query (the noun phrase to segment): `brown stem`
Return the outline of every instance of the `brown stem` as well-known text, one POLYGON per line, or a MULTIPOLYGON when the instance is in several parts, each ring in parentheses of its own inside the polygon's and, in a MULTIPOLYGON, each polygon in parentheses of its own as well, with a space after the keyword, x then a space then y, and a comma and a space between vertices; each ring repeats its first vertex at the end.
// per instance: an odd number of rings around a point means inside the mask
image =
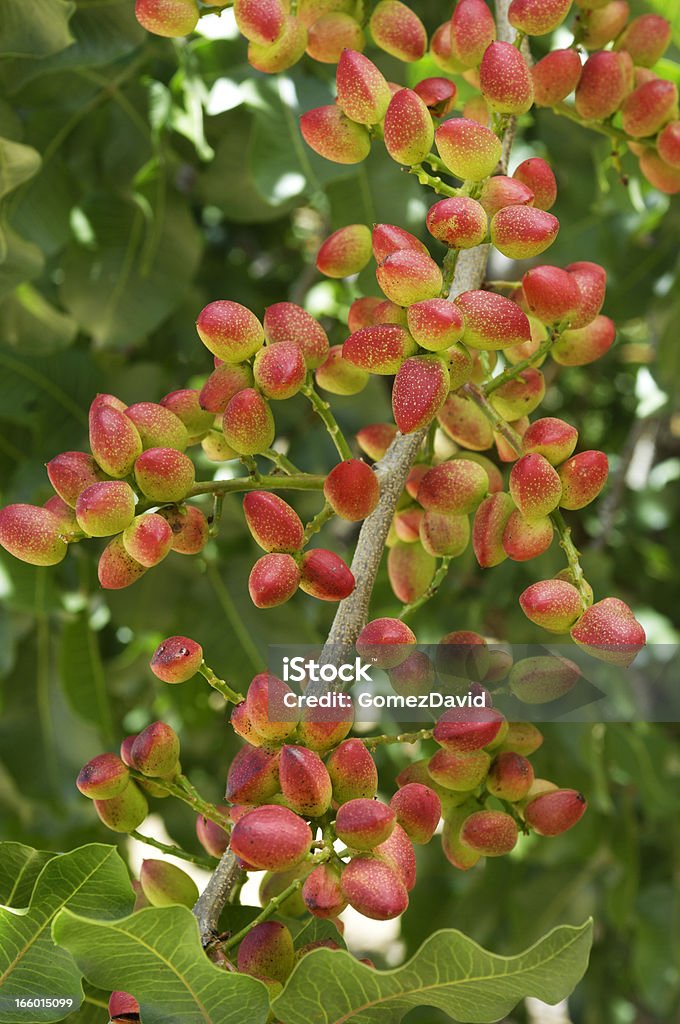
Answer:
POLYGON ((201 941, 204 947, 210 944, 217 936, 219 919, 222 911, 232 891, 240 879, 242 871, 234 854, 228 849, 223 855, 208 883, 193 908, 193 913, 197 920, 201 941))

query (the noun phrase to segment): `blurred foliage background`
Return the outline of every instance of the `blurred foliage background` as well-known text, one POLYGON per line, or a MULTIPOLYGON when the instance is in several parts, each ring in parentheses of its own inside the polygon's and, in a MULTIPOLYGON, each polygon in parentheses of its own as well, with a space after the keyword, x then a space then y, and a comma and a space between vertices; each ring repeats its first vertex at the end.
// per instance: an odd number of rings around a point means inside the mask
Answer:
MULTIPOLYGON (((253 73, 228 15, 201 19, 200 34, 185 42, 149 37, 136 23, 131 0, 3 0, 0 22, 0 462, 3 502, 43 502, 51 495, 43 464, 59 451, 85 447, 88 404, 97 391, 113 392, 128 402, 158 399, 171 389, 198 384, 210 370, 210 357, 196 337, 192 322, 206 301, 228 297, 250 306, 259 316, 273 301, 295 300, 323 319, 334 343, 344 340, 346 309, 356 293, 377 293, 370 268, 353 284, 321 280, 312 263, 318 243, 332 229, 357 220, 394 222, 422 236, 425 211, 434 198, 377 149, 359 168, 325 163, 304 146, 297 131, 298 112, 330 101, 333 69, 305 60, 282 77, 253 73)), ((113 841, 73 786, 81 763, 157 717, 167 719, 182 735, 183 763, 200 791, 218 802, 234 744, 222 707, 199 684, 165 687, 147 670, 148 657, 162 636, 181 632, 201 640, 210 664, 242 687, 264 663, 270 642, 318 642, 328 629, 334 609, 301 595, 280 609, 257 613, 247 597, 246 577, 256 555, 235 496, 226 501, 221 534, 197 560, 173 555, 127 591, 102 593, 96 582, 97 543, 78 545, 56 569, 38 570, 0 555, 0 814, 3 837, 61 851, 91 840, 113 841)), ((630 603, 654 645, 678 642, 680 445, 678 321, 680 317, 680 207, 637 178, 635 160, 624 161, 625 186, 612 166, 607 141, 545 111, 526 120, 512 160, 543 154, 558 174, 561 230, 549 261, 597 260, 610 274, 605 311, 618 322, 618 343, 603 361, 582 369, 549 369, 545 413, 564 416, 579 427, 582 448, 601 447, 611 456, 612 475, 606 496, 572 520, 587 574, 600 598, 614 593, 630 603)), ((638 724, 548 726, 545 745, 534 758, 538 774, 584 790, 592 805, 583 827, 463 876, 447 865, 436 843, 421 851, 418 894, 401 925, 406 954, 436 927, 455 925, 495 951, 517 952, 557 923, 597 920, 592 967, 570 1004, 578 1024, 663 1024, 680 1013, 680 759, 677 725, 638 724)), ((533 638, 516 600, 522 588, 562 567, 557 545, 536 563, 511 563, 480 573, 470 552, 457 561, 439 595, 412 622, 421 642, 434 642, 449 630, 469 628, 516 642, 533 638)), ((303 469, 323 473, 336 459, 327 437, 302 398, 275 405, 278 431, 303 469)), ((390 417, 389 390, 375 377, 366 392, 334 403, 346 432, 390 417)), ((159 805, 173 839, 194 850, 193 822, 182 806, 159 805)), ((379 54, 386 76, 408 85, 436 71, 427 59, 407 68, 379 54)), ((431 29, 449 14, 450 3, 426 0, 413 5, 431 29)), ((347 524, 325 532, 325 542, 347 555, 356 533, 347 524)), ((386 792, 405 755, 396 747, 380 750, 386 792)), ((373 612, 387 615, 397 609, 383 572, 375 591, 373 612)), ((674 18, 676 48, 680 39, 680 3, 657 0, 656 8, 674 18)), ((319 497, 293 499, 304 519, 318 511, 319 497)), ((677 47, 658 70, 678 81, 677 47)), ((200 479, 226 471, 198 458, 200 479)), ((407 1021, 434 1024, 437 1015, 415 1011, 407 1021)), ((496 256, 489 276, 508 274, 508 263, 496 256)))

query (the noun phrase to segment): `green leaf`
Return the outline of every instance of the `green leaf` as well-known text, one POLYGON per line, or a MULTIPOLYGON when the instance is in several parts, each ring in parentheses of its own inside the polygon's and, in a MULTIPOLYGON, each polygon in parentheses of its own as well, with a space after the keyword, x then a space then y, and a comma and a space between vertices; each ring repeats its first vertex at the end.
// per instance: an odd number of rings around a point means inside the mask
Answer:
POLYGON ((87 610, 83 610, 77 617, 65 624, 62 630, 59 654, 59 673, 68 702, 77 715, 98 727, 104 740, 112 743, 113 733, 113 722, 99 646, 98 636, 91 627, 87 610))
POLYGON ((5 343, 26 353, 43 354, 60 350, 70 345, 75 338, 77 331, 77 324, 71 317, 63 313, 48 301, 41 293, 28 283, 23 283, 0 307, 0 333, 5 343))
POLYGON ((83 206, 79 240, 69 245, 63 259, 64 277, 61 293, 64 304, 83 329, 89 332, 98 347, 127 347, 139 342, 162 322, 178 304, 190 283, 201 254, 201 240, 188 209, 171 195, 166 195, 167 183, 162 179, 156 183, 157 191, 151 202, 141 193, 132 201, 101 192, 83 206))
POLYGON ((361 964, 349 953, 319 949, 302 958, 291 975, 282 994, 272 1002, 275 1017, 284 1024, 342 1024, 350 1020, 355 1024, 394 1024, 414 1007, 432 1006, 467 1024, 483 1024, 500 1020, 523 998, 531 995, 553 1005, 569 995, 586 970, 592 938, 592 922, 578 927, 562 926, 553 930, 534 945, 517 956, 505 957, 490 953, 462 933, 454 930, 439 931, 426 940, 412 959, 397 970, 377 971, 361 964))
POLYGON ((0 844, 0 906, 21 908, 29 904, 36 879, 47 862, 56 856, 53 852, 35 850, 20 843, 6 842, 0 844))
POLYGON ((226 972, 211 963, 202 949, 196 919, 186 907, 145 908, 124 919, 111 922, 93 921, 67 910, 61 911, 53 926, 53 935, 56 942, 70 951, 89 982, 103 989, 125 988, 139 1001, 143 1024, 264 1024, 270 1011, 266 986, 250 977, 226 972))
POLYGON ((73 39, 69 29, 69 21, 77 6, 70 0, 31 0, 30 6, 23 0, 3 0, 2 9, 2 40, 0 54, 4 57, 44 57, 57 52, 70 45, 73 39))
MULTIPOLYGON (((14 1005, 16 999, 42 997, 70 998, 74 1000, 73 1008, 77 1008, 82 998, 81 975, 72 957, 66 950, 55 947, 50 934, 50 926, 55 916, 67 906, 89 917, 106 919, 119 917, 129 912, 135 900, 127 870, 115 847, 99 844, 92 844, 53 858, 43 868, 36 880, 29 907, 24 912, 0 907, 0 1023, 26 1022, 26 1011, 14 1005)), ((36 1023, 61 1020, 69 1010, 46 1007, 32 1010, 36 1023)))
POLYGON ((10 292, 22 281, 37 275, 43 267, 43 257, 37 246, 23 238, 8 224, 3 202, 5 197, 38 172, 41 164, 41 157, 35 149, 2 137, 0 141, 0 298, 10 292))

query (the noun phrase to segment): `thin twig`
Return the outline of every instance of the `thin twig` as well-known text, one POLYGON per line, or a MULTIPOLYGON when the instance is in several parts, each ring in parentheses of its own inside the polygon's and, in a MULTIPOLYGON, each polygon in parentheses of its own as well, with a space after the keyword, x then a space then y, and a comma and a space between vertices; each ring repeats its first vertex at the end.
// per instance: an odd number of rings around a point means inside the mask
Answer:
POLYGON ((128 834, 139 842, 153 847, 163 852, 168 855, 191 862, 204 869, 209 871, 213 871, 217 863, 217 858, 210 857, 206 857, 188 852, 173 844, 166 844, 153 837, 144 835, 135 830, 128 834))

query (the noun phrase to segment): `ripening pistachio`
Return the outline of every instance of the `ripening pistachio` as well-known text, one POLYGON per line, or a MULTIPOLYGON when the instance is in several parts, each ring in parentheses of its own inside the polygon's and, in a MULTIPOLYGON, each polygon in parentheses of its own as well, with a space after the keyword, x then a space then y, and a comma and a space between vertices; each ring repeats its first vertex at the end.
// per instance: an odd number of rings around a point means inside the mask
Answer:
POLYGON ((511 25, 519 31, 529 35, 541 36, 551 32, 561 25, 569 12, 572 0, 512 0, 508 12, 508 19, 511 25))
POLYGON ((230 400, 224 413, 223 422, 224 435, 229 445, 241 455, 255 455, 271 447, 275 436, 275 428, 274 419, 268 402, 254 387, 237 392, 230 400))
POLYGON ((559 579, 550 579, 536 582, 524 590, 519 599, 520 606, 529 620, 554 633, 566 633, 583 611, 583 601, 577 588, 567 581, 559 579))
POLYGON ((575 106, 578 113, 585 120, 599 121, 609 117, 619 108, 629 89, 629 66, 623 59, 627 54, 616 53, 612 51, 603 50, 591 55, 583 66, 575 93, 575 106))
POLYGON ((479 65, 487 48, 496 39, 496 24, 488 5, 481 0, 459 0, 451 16, 451 48, 454 55, 465 67, 475 67, 479 65))
POLYGON ((94 801, 95 809, 102 823, 114 832, 129 833, 138 828, 148 814, 148 805, 145 797, 141 790, 133 781, 116 797, 94 801))
POLYGON ((264 802, 274 796, 279 791, 278 768, 278 753, 271 753, 259 747, 248 746, 240 749, 232 760, 227 776, 226 797, 229 802, 243 804, 264 802))
POLYGON ((497 212, 491 220, 490 233, 493 244, 502 254, 512 259, 527 259, 541 254, 554 242, 559 230, 559 220, 548 212, 530 206, 520 205, 505 207, 497 212))
POLYGON ((520 50, 511 43, 494 40, 485 50, 479 70, 481 92, 488 106, 497 113, 518 115, 529 110, 533 102, 533 84, 530 70, 520 50))
POLYGON ((435 132, 436 147, 442 159, 453 175, 464 180, 480 181, 490 175, 497 165, 501 155, 501 143, 495 134, 488 128, 476 122, 460 117, 454 117, 444 122, 435 132))
POLYGON ((76 782, 76 786, 83 795, 91 799, 108 799, 120 795, 128 786, 130 782, 129 769, 119 757, 110 753, 104 753, 93 758, 80 770, 76 782))
POLYGON ((536 63, 531 70, 534 92, 534 103, 540 107, 552 107, 563 100, 578 87, 582 72, 582 65, 578 53, 573 49, 558 49, 550 52, 536 63))
POLYGON ((382 50, 404 62, 418 61, 424 56, 427 46, 427 35, 423 23, 414 11, 399 0, 381 0, 374 9, 369 21, 369 29, 374 42, 382 50))
POLYGON ((594 657, 607 662, 626 667, 631 664, 646 642, 646 633, 627 604, 616 598, 606 598, 590 606, 571 629, 571 638, 594 657))
POLYGON ((227 363, 239 363, 253 356, 260 348, 264 339, 262 324, 250 310, 238 303, 227 300, 219 300, 210 303, 200 313, 196 323, 197 331, 202 342, 213 354, 227 363))
POLYGON ((370 753, 360 739, 345 739, 333 749, 326 762, 326 766, 332 785, 333 800, 340 805, 359 798, 368 799, 373 798, 377 792, 378 776, 376 765, 370 753))
POLYGON ((525 806, 524 817, 526 821, 540 836, 556 836, 566 831, 578 822, 587 809, 587 801, 582 794, 574 790, 562 790, 558 789, 540 795, 525 806))
POLYGON ((399 789, 391 799, 390 805, 395 812, 398 824, 402 827, 412 842, 425 845, 432 838, 441 817, 441 802, 434 790, 427 786, 417 783, 410 783, 399 789))
MULTIPOLYGON (((250 365, 246 363, 221 363, 206 380, 199 396, 201 407, 211 413, 223 413, 232 397, 240 391, 253 386, 253 375, 250 365)), ((213 422, 215 417, 211 417, 210 426, 213 422)))
POLYGON ((424 549, 420 543, 408 543, 398 542, 389 551, 387 564, 389 581, 395 595, 402 603, 409 603, 416 600, 425 593, 432 581, 436 568, 436 559, 424 549))
POLYGON ((161 778, 174 776, 179 769, 179 759, 180 745, 178 736, 172 728, 165 723, 158 721, 151 724, 138 734, 132 745, 131 756, 136 768, 145 775, 161 778))
POLYGON ((365 125, 377 124, 383 120, 392 96, 386 80, 374 63, 362 54, 350 49, 344 49, 338 62, 336 73, 337 102, 344 114, 354 122, 365 125))
POLYGON ((195 0, 136 0, 135 7, 135 15, 139 23, 149 32, 164 37, 175 38, 188 35, 195 29, 198 22, 199 12, 195 0))
POLYGON ((66 555, 67 545, 62 536, 62 526, 59 517, 48 509, 26 504, 12 504, 0 510, 0 545, 16 558, 33 565, 41 566, 58 564, 66 555))
POLYGON ((517 824, 510 814, 499 811, 485 811, 476 811, 465 819, 460 830, 460 839, 462 843, 483 856, 501 856, 510 852, 515 847, 518 836, 517 824))
POLYGON ((264 45, 273 43, 279 36, 283 29, 285 19, 286 9, 282 0, 234 0, 233 10, 237 26, 240 32, 248 39, 264 45))
POLYGON ((333 394, 348 396, 357 394, 364 390, 369 380, 368 372, 355 365, 343 357, 343 345, 335 345, 330 348, 325 361, 315 370, 315 379, 318 387, 333 394))
POLYGON ((365 519, 377 506, 380 496, 380 488, 376 474, 368 464, 358 459, 348 459, 334 466, 324 481, 324 496, 336 513, 344 519, 353 522, 365 519))
POLYGON ((184 425, 187 432, 188 444, 192 444, 199 440, 212 426, 214 418, 207 408, 202 407, 200 401, 200 391, 187 388, 173 391, 160 400, 160 405, 167 409, 180 419, 184 425))
POLYGON ((102 403, 93 404, 90 412, 89 433, 90 445, 94 458, 103 471, 110 476, 118 479, 128 476, 132 470, 136 460, 143 450, 142 440, 133 422, 122 412, 113 406, 102 403))
POLYGON ((372 253, 371 234, 370 229, 364 224, 352 224, 339 229, 326 238, 319 249, 316 259, 317 269, 327 277, 342 278, 359 273, 369 261, 372 253))
POLYGON ((205 546, 209 538, 209 525, 203 512, 194 506, 183 506, 167 507, 159 510, 158 514, 167 520, 172 530, 172 550, 180 554, 191 555, 199 553, 205 546))
MULTIPOLYGON (((463 313, 465 324, 462 340, 465 345, 478 350, 496 350, 529 341, 531 336, 529 320, 518 305, 505 297, 491 292, 479 290, 464 291, 454 302, 463 313)), ((530 207, 505 207, 495 215, 494 220, 509 211, 528 211, 541 214, 530 207)))
POLYGON ((309 313, 294 303, 280 302, 266 308, 264 320, 264 329, 267 342, 271 344, 282 342, 295 342, 302 350, 306 366, 310 369, 314 369, 322 364, 327 356, 329 348, 328 337, 322 326, 309 313))
POLYGON ((437 419, 444 432, 455 442, 472 451, 482 451, 492 447, 494 440, 493 430, 488 420, 481 409, 466 396, 450 393, 438 415, 437 419))
POLYGON ((239 972, 263 979, 269 979, 283 984, 295 966, 295 953, 293 939, 289 930, 284 924, 274 921, 265 921, 256 925, 248 932, 239 945, 237 964, 239 972))
POLYGON ((248 61, 257 70, 272 74, 284 71, 296 64, 304 54, 308 41, 308 35, 306 29, 297 18, 292 15, 286 15, 282 31, 277 39, 272 43, 263 45, 254 41, 250 42, 248 48, 248 61))
POLYGON ((410 89, 401 89, 392 96, 386 112, 383 125, 385 147, 390 156, 398 163, 411 166, 420 163, 431 150, 434 138, 434 127, 431 114, 425 103, 415 91, 410 89))
POLYGON ((644 14, 633 19, 628 25, 616 43, 616 49, 626 51, 631 57, 636 66, 652 68, 666 51, 671 39, 671 25, 667 19, 655 14, 644 14))
POLYGON ((318 866, 307 876, 302 888, 302 898, 307 909, 316 917, 324 919, 337 917, 347 906, 347 900, 342 890, 341 883, 341 868, 334 864, 327 863, 318 866))
POLYGON ((303 556, 300 564, 301 574, 300 589, 306 593, 320 600, 331 601, 340 601, 347 597, 354 590, 355 582, 354 576, 344 561, 336 554, 328 550, 318 548, 307 551, 303 556))
POLYGON ((355 643, 356 649, 361 658, 383 669, 390 669, 396 667, 408 657, 417 641, 415 635, 409 627, 399 619, 389 618, 378 618, 367 623, 360 632, 355 643))
POLYGON ((105 589, 122 589, 133 584, 147 571, 146 567, 134 559, 127 551, 121 533, 111 540, 100 556, 98 564, 98 578, 101 586, 105 589))
POLYGON ((301 862, 310 849, 312 838, 312 832, 304 820, 289 809, 275 805, 266 804, 248 811, 237 821, 233 828, 231 838, 231 848, 234 853, 256 869, 275 871, 289 870, 301 862))
POLYGON ((135 510, 135 493, 125 481, 103 481, 91 485, 82 491, 76 501, 75 512, 78 523, 82 530, 90 536, 103 537, 119 533, 133 522, 135 510))
POLYGON ((84 452, 68 451, 59 454, 46 464, 47 474, 51 484, 59 496, 69 505, 74 508, 78 497, 85 488, 104 479, 104 474, 92 456, 84 452))
POLYGON ((248 590, 254 605, 259 608, 269 608, 278 606, 289 600, 296 592, 300 583, 301 575, 297 562, 289 553, 268 553, 258 559, 251 570, 248 581, 248 590))
POLYGON ((356 435, 357 442, 364 453, 370 458, 377 461, 383 457, 393 441, 397 433, 396 425, 389 423, 376 423, 360 428, 356 435))
POLYGON ((560 465, 557 470, 561 483, 562 491, 559 503, 561 507, 572 510, 583 508, 597 497, 605 485, 608 475, 608 459, 604 452, 594 450, 578 453, 560 465))
POLYGON ((404 360, 415 352, 417 347, 413 339, 405 329, 395 324, 381 324, 363 328, 351 334, 344 343, 342 349, 343 358, 354 365, 368 372, 384 375, 392 375, 396 373, 404 360))
POLYGON ((421 480, 417 495, 419 503, 427 510, 458 515, 473 512, 488 492, 488 477, 482 466, 472 461, 456 459, 438 464, 427 471, 421 480))
POLYGON ((179 451, 184 451, 188 442, 188 436, 186 428, 181 420, 170 410, 159 404, 151 402, 141 402, 130 406, 125 410, 125 414, 136 426, 145 449, 157 447, 173 448, 179 451))
POLYGON ((309 25, 306 51, 309 56, 322 63, 337 64, 341 58, 344 50, 348 49, 361 52, 364 48, 366 40, 362 27, 358 20, 349 14, 342 11, 332 11, 321 16, 309 25))
POLYGON ((403 362, 398 371, 393 385, 392 396, 392 405, 395 421, 402 434, 411 433, 431 423, 439 411, 449 393, 450 385, 450 377, 448 367, 444 359, 436 354, 408 358, 403 362))
POLYGON ((366 917, 378 920, 389 920, 402 914, 408 908, 408 892, 399 875, 392 865, 374 856, 364 855, 352 859, 343 870, 342 879, 342 890, 346 899, 353 908, 366 917))
POLYGON ((154 859, 145 859, 142 863, 139 879, 143 893, 151 906, 158 907, 180 905, 191 909, 197 901, 199 895, 197 886, 193 879, 177 866, 166 861, 154 859))
POLYGON ((183 453, 171 448, 152 448, 143 452, 136 460, 134 466, 134 474, 138 485, 148 499, 158 502, 176 502, 182 500, 188 493, 195 481, 195 470, 192 461, 183 453))
POLYGON ((503 550, 508 557, 515 561, 526 561, 539 556, 547 550, 552 542, 554 532, 552 522, 548 516, 526 519, 517 508, 510 514, 503 532, 502 541, 503 550))
POLYGON ((434 781, 445 788, 459 792, 467 792, 477 787, 487 775, 491 759, 484 750, 475 750, 467 752, 439 749, 430 759, 428 763, 428 771, 434 781))
POLYGON ((534 200, 532 205, 541 210, 550 210, 557 198, 557 186, 554 173, 546 161, 538 157, 531 157, 520 163, 513 173, 512 180, 522 184, 533 192, 534 200))
POLYGON ((330 105, 308 110, 300 119, 300 129, 305 142, 319 155, 333 162, 344 164, 354 164, 362 162, 369 155, 371 144, 370 136, 366 127, 349 119, 338 106, 330 105))
POLYGON ((544 704, 560 698, 573 689, 581 675, 579 667, 569 659, 551 656, 539 656, 520 660, 514 664, 510 672, 509 683, 511 691, 518 699, 527 704, 544 704))

